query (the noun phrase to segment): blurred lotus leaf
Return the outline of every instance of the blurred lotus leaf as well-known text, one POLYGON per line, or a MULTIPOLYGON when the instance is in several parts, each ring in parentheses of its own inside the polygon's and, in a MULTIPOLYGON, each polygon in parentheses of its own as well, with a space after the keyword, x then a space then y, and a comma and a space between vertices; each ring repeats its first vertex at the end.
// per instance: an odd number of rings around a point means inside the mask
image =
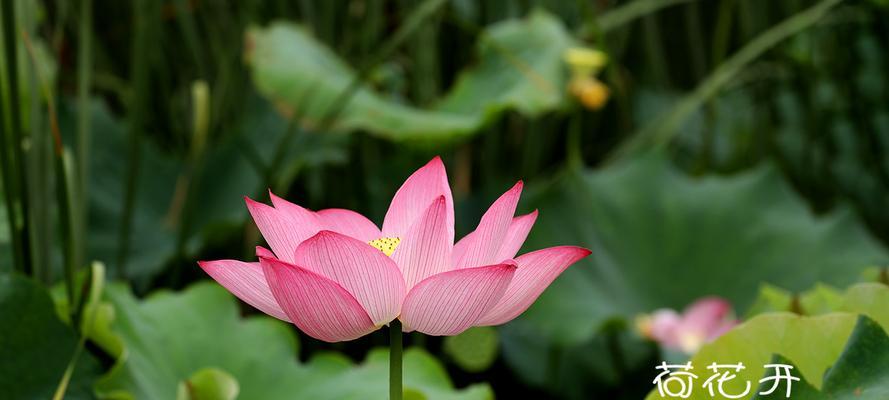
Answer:
POLYGON ((812 289, 796 294, 790 292, 768 284, 762 285, 759 295, 746 314, 750 317, 767 312, 777 312, 781 311, 792 312, 803 315, 818 315, 837 310, 844 300, 841 292, 832 287, 819 283, 812 289))
MULTIPOLYGON (((526 380, 557 389, 561 386, 549 378, 584 373, 579 367, 555 373, 539 366, 572 365, 567 360, 547 362, 552 353, 564 358, 584 359, 582 347, 598 334, 601 326, 610 319, 627 322, 636 315, 664 307, 681 309, 700 297, 715 295, 728 299, 742 315, 751 306, 763 282, 800 292, 820 282, 841 288, 853 282, 865 267, 886 260, 887 251, 874 240, 845 208, 816 218, 773 169, 766 166, 735 176, 692 178, 679 171, 662 155, 648 155, 595 171, 568 172, 546 186, 533 187, 529 207, 542 210, 525 248, 531 249, 572 242, 593 249, 592 256, 565 271, 525 314, 500 330, 504 344, 522 342, 523 346, 504 346, 504 356, 526 380), (518 337, 535 337, 534 341, 520 341, 518 337)), ((631 357, 645 360, 644 353, 631 357)))
MULTIPOLYGON (((884 330, 889 329, 888 325, 878 326, 879 321, 889 322, 889 309, 874 306, 889 299, 889 287, 875 284, 855 285, 846 292, 846 309, 851 312, 832 313, 814 317, 809 317, 786 313, 766 313, 747 321, 701 349, 690 361, 696 368, 695 373, 702 377, 710 377, 705 367, 714 362, 721 364, 742 362, 747 368, 739 372, 734 380, 726 382, 724 386, 726 393, 743 393, 746 380, 756 383, 769 372, 764 366, 777 354, 795 364, 794 376, 802 376, 813 388, 822 388, 832 394, 842 391, 855 381, 864 386, 859 389, 869 399, 884 398, 887 388, 884 379, 868 381, 863 375, 886 374, 885 366, 888 355, 886 348, 887 339, 884 330), (860 376, 844 382, 838 377, 851 378, 849 368, 855 368, 860 376), (857 366, 849 365, 852 360, 862 361, 868 357, 867 363, 857 366), (829 367, 830 372, 824 377, 829 367)), ((690 399, 712 398, 706 390, 695 390, 690 399)), ((649 399, 661 398, 656 390, 649 393, 649 399)), ((807 398, 822 398, 801 396, 795 392, 793 397, 807 398)))
POLYGON ((700 297, 715 295, 728 299, 740 311, 746 310, 755 299, 762 281, 798 292, 820 283, 843 287, 853 283, 866 267, 887 258, 886 250, 870 237, 850 213, 843 209, 821 217, 815 217, 774 170, 766 167, 729 177, 691 178, 674 168, 666 158, 659 155, 649 155, 601 170, 569 173, 533 195, 532 205, 542 211, 528 241, 528 249, 572 242, 571 238, 583 238, 582 244, 594 250, 592 255, 566 271, 517 322, 534 325, 551 340, 563 343, 577 343, 591 338, 604 320, 613 317, 629 317, 663 307, 680 309, 700 297))
POLYGON ((340 106, 333 127, 342 130, 361 129, 382 137, 395 140, 416 139, 445 139, 473 134, 503 111, 514 109, 525 115, 535 116, 558 107, 563 103, 566 74, 561 55, 572 45, 572 39, 558 19, 542 11, 536 11, 525 19, 504 21, 484 28, 477 45, 478 60, 476 65, 463 71, 447 94, 429 109, 420 109, 384 98, 365 85, 359 85, 345 104, 338 104, 355 79, 357 73, 330 49, 316 39, 303 27, 289 23, 279 22, 264 28, 253 28, 247 32, 246 54, 256 86, 282 109, 308 126, 317 126, 340 106))
MULTIPOLYGON (((17 275, 0 274, 0 350, 0 392, 5 399, 47 399, 52 398, 75 352, 78 340, 74 330, 60 321, 48 292, 34 281, 17 275)), ((93 399, 91 386, 100 373, 99 365, 88 352, 81 352, 66 391, 65 400, 93 399)))
POLYGON ((889 286, 873 283, 866 283, 856 285, 847 290, 843 298, 843 302, 839 309, 841 311, 862 313, 873 319, 889 331, 889 311, 886 307, 889 302, 889 286))
POLYGON ((863 271, 861 275, 862 281, 869 282, 877 282, 889 285, 889 268, 885 267, 870 267, 863 271))
POLYGON ((459 367, 468 372, 480 372, 489 368, 494 362, 498 356, 499 342, 497 331, 491 327, 474 327, 458 335, 445 337, 444 342, 444 350, 453 360, 459 367))
MULTIPOLYGON (((98 382, 97 389, 101 398, 124 398, 147 399, 175 398, 181 382, 194 378, 193 374, 205 368, 214 368, 225 372, 240 388, 239 398, 272 400, 297 398, 324 399, 385 399, 388 392, 388 353, 384 350, 372 350, 362 364, 356 365, 343 356, 335 353, 323 353, 314 357, 307 363, 297 362, 297 344, 293 331, 287 324, 263 315, 242 319, 239 315, 237 301, 226 291, 214 283, 201 283, 179 293, 157 292, 144 301, 137 300, 124 285, 111 285, 107 291, 107 299, 115 306, 117 313, 111 327, 123 341, 125 350, 111 371, 98 382)), ((405 388, 420 393, 428 399, 492 399, 491 389, 485 384, 474 385, 461 391, 455 389, 441 364, 421 349, 407 349, 404 360, 405 388)))

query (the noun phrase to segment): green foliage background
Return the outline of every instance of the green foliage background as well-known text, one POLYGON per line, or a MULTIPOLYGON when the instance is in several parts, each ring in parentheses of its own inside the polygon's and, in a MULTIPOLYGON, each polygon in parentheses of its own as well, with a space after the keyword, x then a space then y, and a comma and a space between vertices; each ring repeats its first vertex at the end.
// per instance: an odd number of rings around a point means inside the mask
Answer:
POLYGON ((284 1, 169 0, 9 0, 2 7, 2 197, 0 215, 0 392, 18 398, 48 398, 66 381, 66 398, 141 399, 166 398, 385 398, 385 331, 345 344, 320 343, 245 306, 207 279, 194 261, 221 258, 250 259, 261 238, 243 207, 243 195, 266 201, 268 188, 308 208, 350 207, 381 223, 392 194, 411 172, 437 154, 444 159, 454 191, 458 237, 472 230, 489 204, 519 178, 528 184, 519 212, 540 209, 540 217, 523 251, 564 243, 589 247, 594 254, 565 272, 525 315, 504 326, 446 339, 411 335, 405 362, 407 399, 567 398, 639 399, 649 394, 656 364, 670 355, 638 335, 633 318, 661 307, 680 309, 704 295, 724 296, 747 322, 691 358, 696 361, 744 353, 791 362, 805 374, 805 393, 812 398, 844 398, 862 387, 866 398, 884 398, 886 326, 889 224, 889 80, 889 10, 885 1, 651 0, 559 1, 384 0, 284 1), (611 92, 603 108, 586 108, 568 89, 573 72, 562 55, 572 47, 596 48, 609 56, 597 77, 611 92), (103 291, 88 283, 91 261, 101 261, 110 284, 103 291), (813 361, 796 347, 798 340, 830 348, 813 361))

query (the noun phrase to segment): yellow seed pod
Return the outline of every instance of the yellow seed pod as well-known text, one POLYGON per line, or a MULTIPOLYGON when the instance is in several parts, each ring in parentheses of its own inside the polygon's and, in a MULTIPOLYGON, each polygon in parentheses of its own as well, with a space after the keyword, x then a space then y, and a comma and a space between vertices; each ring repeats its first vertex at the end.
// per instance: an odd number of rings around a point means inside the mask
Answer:
POLYGON ((588 77, 572 79, 569 84, 569 91, 587 108, 593 110, 601 109, 607 102, 610 95, 610 89, 603 83, 594 78, 588 77))
POLYGON ((400 238, 396 237, 384 237, 373 240, 367 243, 383 252, 387 256, 391 256, 394 252, 400 242, 400 238))

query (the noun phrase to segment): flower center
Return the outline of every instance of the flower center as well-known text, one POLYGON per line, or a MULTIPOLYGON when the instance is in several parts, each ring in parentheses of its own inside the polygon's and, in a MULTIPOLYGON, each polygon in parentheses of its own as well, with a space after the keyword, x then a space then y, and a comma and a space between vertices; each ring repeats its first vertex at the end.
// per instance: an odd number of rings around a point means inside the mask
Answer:
POLYGON ((387 256, 391 256, 400 242, 400 238, 396 237, 385 237, 370 241, 368 244, 376 248, 382 252, 387 256))
POLYGON ((705 342, 705 338, 704 336, 694 332, 679 332, 678 337, 679 345, 684 352, 688 354, 692 354, 696 353, 705 342))

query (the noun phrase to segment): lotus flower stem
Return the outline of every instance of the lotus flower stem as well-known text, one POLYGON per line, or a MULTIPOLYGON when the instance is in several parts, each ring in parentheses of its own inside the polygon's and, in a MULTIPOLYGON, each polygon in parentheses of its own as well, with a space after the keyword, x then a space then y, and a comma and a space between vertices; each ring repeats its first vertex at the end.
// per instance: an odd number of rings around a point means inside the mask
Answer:
POLYGON ((402 382, 402 356, 403 352, 402 339, 403 336, 401 323, 397 318, 390 323, 390 400, 401 400, 403 395, 402 382))

